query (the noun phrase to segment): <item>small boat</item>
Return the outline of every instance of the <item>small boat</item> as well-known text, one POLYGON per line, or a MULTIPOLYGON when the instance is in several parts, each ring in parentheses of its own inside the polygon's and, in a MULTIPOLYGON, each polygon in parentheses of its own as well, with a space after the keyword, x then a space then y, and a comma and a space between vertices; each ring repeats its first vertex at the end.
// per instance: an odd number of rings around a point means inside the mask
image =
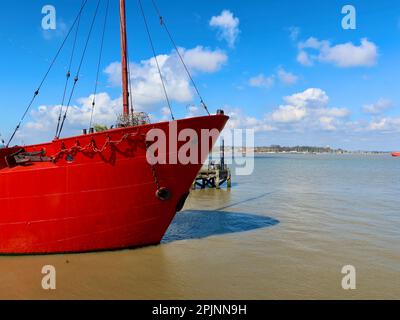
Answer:
MULTIPOLYGON (((21 124, 17 126, 7 145, 0 149, 0 254, 39 254, 72 253, 120 249, 159 244, 177 212, 182 209, 194 180, 228 120, 221 109, 215 114, 161 123, 129 122, 99 132, 83 129, 81 135, 64 138, 60 137, 63 122, 57 129, 58 134, 54 140, 26 146, 9 146, 21 124), (170 159, 174 159, 181 147, 187 144, 188 133, 194 133, 198 138, 190 144, 198 151, 197 162, 183 163, 175 161, 152 163, 147 156, 148 150, 156 143, 148 138, 149 131, 159 130, 166 134, 167 147, 158 151, 170 159), (213 136, 203 136, 203 131, 215 132, 213 136), (186 139, 179 138, 181 132, 186 139), (204 145, 210 146, 204 150, 204 145)), ((119 0, 121 32, 123 115, 124 119, 130 119, 131 113, 128 69, 125 0, 119 0)), ((79 20, 84 6, 91 1, 85 0, 79 14, 79 20)), ((24 116, 28 113, 32 100, 24 116)), ((40 93, 37 89, 34 98, 40 93)), ((74 86, 79 80, 76 76, 74 86)))
POLYGON ((392 155, 394 157, 400 157, 400 152, 393 152, 392 155))

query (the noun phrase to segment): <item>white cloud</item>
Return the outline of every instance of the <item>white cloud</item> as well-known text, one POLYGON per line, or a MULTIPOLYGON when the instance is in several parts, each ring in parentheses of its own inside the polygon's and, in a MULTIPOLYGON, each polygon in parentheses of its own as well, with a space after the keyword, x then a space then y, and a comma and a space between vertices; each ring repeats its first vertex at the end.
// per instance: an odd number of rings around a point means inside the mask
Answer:
POLYGON ((288 85, 292 85, 296 83, 297 83, 298 79, 299 79, 298 76, 297 76, 292 73, 288 72, 284 69, 283 68, 279 68, 277 74, 279 79, 283 84, 288 85))
POLYGON ((319 118, 320 126, 321 124, 322 129, 329 131, 333 131, 337 129, 335 125, 334 124, 335 118, 331 117, 324 116, 319 118))
POLYGON ((254 117, 244 114, 242 110, 238 108, 234 109, 227 107, 226 112, 231 118, 228 124, 229 128, 253 129, 257 132, 262 132, 280 130, 290 131, 321 130, 331 131, 336 130, 345 126, 345 120, 350 114, 349 110, 345 108, 337 108, 329 107, 329 98, 325 91, 318 88, 310 88, 303 91, 283 98, 285 103, 275 108, 270 112, 261 117, 254 117))
MULTIPOLYGON (((131 76, 135 110, 149 112, 153 110, 160 115, 160 121, 171 119, 171 114, 165 103, 165 98, 155 59, 153 58, 136 63, 131 62, 131 76)), ((193 101, 193 89, 190 81, 176 53, 172 53, 157 56, 165 80, 170 100, 176 102, 187 103, 193 101)), ((30 116, 31 120, 24 126, 17 136, 20 140, 34 142, 53 139, 55 132, 59 114, 59 106, 44 105, 31 112, 30 116)), ((211 50, 200 46, 188 50, 180 47, 181 53, 186 62, 188 67, 194 76, 199 73, 210 73, 217 72, 228 60, 227 54, 220 50, 211 50)), ((64 132, 64 136, 79 134, 82 129, 89 126, 92 108, 93 95, 76 100, 76 104, 70 106, 64 132)), ((100 123, 108 126, 115 124, 117 117, 122 111, 122 98, 113 99, 106 93, 99 93, 96 97, 96 108, 94 114, 94 123, 100 123)), ((113 86, 121 86, 121 66, 119 62, 113 62, 103 71, 107 74, 109 83, 113 86)), ((196 110, 190 109, 187 114, 194 114, 196 110)), ((157 121, 152 113, 148 115, 157 121)))
MULTIPOLYGON (((130 70, 132 85, 133 97, 135 105, 141 109, 145 109, 147 110, 155 106, 156 103, 165 102, 165 97, 157 68, 155 58, 143 61, 139 64, 131 63, 130 70)), ((171 100, 179 102, 187 102, 193 99, 191 87, 189 82, 182 70, 175 70, 175 68, 167 66, 169 55, 161 55, 156 58, 160 64, 168 93, 171 100)), ((108 76, 110 84, 116 86, 120 86, 121 80, 121 64, 118 62, 114 62, 105 69, 105 72, 108 76)))
POLYGON ((275 81, 275 80, 274 76, 266 77, 265 75, 261 74, 257 76, 250 79, 249 81, 249 85, 253 87, 262 88, 270 88, 274 85, 275 81))
POLYGON ((347 118, 350 114, 349 110, 345 108, 339 108, 329 107, 329 98, 325 91, 318 88, 310 88, 306 90, 283 98, 285 104, 278 106, 262 117, 254 117, 244 114, 241 109, 232 109, 228 108, 227 114, 232 117, 228 125, 231 128, 243 128, 253 129, 257 132, 263 132, 283 130, 288 132, 321 131, 333 131, 346 128, 347 124, 347 118))
POLYGON ((170 111, 169 107, 164 107, 161 109, 161 113, 162 117, 161 117, 160 121, 167 121, 171 120, 171 109, 170 111))
POLYGON ((394 132, 400 132, 400 118, 396 118, 384 117, 386 118, 376 119, 372 121, 371 122, 367 128, 368 130, 373 131, 394 132))
POLYGON ((350 115, 350 111, 348 109, 344 108, 328 108, 326 109, 321 109, 317 111, 321 113, 322 114, 331 117, 338 118, 342 118, 346 117, 350 115))
POLYGON ((204 111, 203 108, 200 107, 195 105, 190 105, 188 106, 187 107, 187 111, 186 118, 196 117, 199 116, 204 115, 204 111))
POLYGON ((271 117, 274 122, 283 123, 289 123, 298 122, 303 119, 306 115, 307 111, 306 112, 306 108, 293 106, 289 105, 284 105, 286 106, 279 106, 278 110, 274 111, 271 116, 271 117))
POLYGON ((296 75, 292 73, 285 70, 285 69, 281 67, 277 70, 276 74, 273 74, 269 76, 265 76, 264 74, 260 74, 257 76, 253 77, 249 79, 249 85, 253 87, 262 88, 266 88, 268 89, 274 86, 276 82, 276 78, 281 83, 287 86, 296 84, 298 81, 299 77, 296 75))
POLYGON ((234 47, 240 32, 239 28, 240 22, 239 18, 235 17, 231 11, 227 10, 223 10, 219 16, 213 16, 209 23, 210 26, 217 29, 219 33, 219 38, 226 41, 230 47, 234 47))
POLYGON ((306 40, 307 41, 301 42, 298 44, 300 50, 308 48, 315 49, 320 49, 324 46, 328 46, 330 42, 326 41, 320 41, 317 39, 313 37, 311 37, 306 40))
POLYGON ((327 96, 326 92, 318 88, 310 88, 302 92, 294 94, 290 96, 285 97, 284 100, 289 104, 294 106, 298 108, 322 108, 326 107, 329 101, 329 97, 327 96))
POLYGON ((280 106, 270 113, 267 117, 270 121, 279 127, 289 130, 301 131, 308 130, 322 130, 331 131, 335 130, 340 126, 344 125, 343 119, 349 116, 350 113, 348 109, 344 108, 335 108, 329 107, 329 98, 325 91, 318 88, 310 88, 304 91, 283 98, 286 104, 280 106))
POLYGON ((301 32, 299 27, 294 27, 294 26, 289 28, 289 35, 291 40, 293 41, 297 41, 299 37, 300 33, 301 32))
POLYGON ((400 118, 393 118, 387 117, 374 119, 370 122, 361 120, 351 120, 348 118, 350 114, 349 110, 345 108, 333 108, 328 106, 329 99, 325 92, 317 88, 311 88, 299 93, 283 98, 285 102, 292 101, 293 105, 288 104, 279 106, 270 112, 261 117, 255 117, 247 115, 243 112, 243 108, 236 108, 224 107, 226 113, 231 118, 227 125, 227 129, 252 129, 256 132, 276 132, 298 134, 309 132, 316 134, 319 132, 340 132, 346 134, 367 134, 372 132, 379 133, 400 133, 400 118))
POLYGON ((350 42, 342 44, 332 45, 329 41, 325 40, 321 41, 313 37, 311 37, 305 41, 298 44, 299 52, 297 58, 298 62, 306 66, 311 66, 315 61, 332 64, 338 67, 344 68, 357 67, 370 67, 376 65, 378 57, 378 47, 372 42, 365 38, 361 39, 361 43, 357 46, 350 42), (312 53, 309 51, 315 51, 312 53))
MULTIPOLYGON (((312 131, 340 131, 349 133, 364 132, 379 132, 383 133, 392 132, 400 132, 400 117, 377 117, 369 121, 357 120, 353 121, 349 120, 350 112, 347 108, 330 107, 329 102, 329 97, 326 92, 318 88, 310 88, 302 92, 298 93, 283 98, 285 103, 266 115, 264 122, 280 130, 299 132, 312 131)), ((380 110, 390 105, 388 100, 381 99, 377 109, 380 110)), ((371 110, 375 111, 376 107, 371 110)))
POLYGON ((382 98, 376 102, 372 104, 365 105, 363 106, 363 110, 365 113, 372 114, 379 114, 392 107, 393 106, 393 102, 391 100, 382 98))
MULTIPOLYGON (((25 142, 36 142, 46 140, 50 141, 54 137, 57 125, 60 109, 59 105, 54 106, 42 105, 30 113, 30 120, 21 130, 16 137, 25 142)), ((80 134, 83 128, 88 128, 92 112, 93 95, 78 99, 76 105, 70 106, 63 131, 64 136, 80 134)), ((100 93, 96 95, 96 107, 94 111, 93 124, 99 123, 110 126, 115 124, 117 117, 122 111, 122 98, 113 99, 106 93, 100 93)), ((62 109, 65 111, 65 107, 62 109)))
POLYGON ((313 113, 322 114, 331 111, 327 107, 329 101, 329 97, 327 95, 323 90, 316 88, 310 88, 302 92, 294 94, 290 96, 285 97, 284 101, 288 104, 279 106, 278 109, 271 114, 271 119, 276 122, 285 123, 294 123, 303 120, 306 116, 311 114, 310 111, 314 110, 313 113))
POLYGON ((302 50, 298 53, 297 57, 297 61, 301 64, 305 66, 311 66, 313 65, 313 61, 312 60, 306 51, 302 50))
POLYGON ((231 108, 227 106, 223 109, 225 109, 226 113, 230 118, 230 119, 227 125, 227 129, 252 129, 256 132, 265 132, 274 131, 276 128, 265 119, 258 119, 255 117, 249 116, 243 113, 243 111, 239 108, 231 108))
MULTIPOLYGON (((195 48, 188 50, 181 48, 180 51, 183 57, 185 62, 190 69, 194 72, 198 72, 211 73, 218 71, 228 60, 227 55, 223 51, 219 50, 212 50, 199 46, 195 47, 195 48)), ((175 59, 177 58, 175 54, 175 59)))
MULTIPOLYGON (((139 63, 131 63, 130 71, 133 95, 135 105, 140 109, 148 110, 156 104, 161 102, 165 102, 165 98, 156 62, 154 58, 142 61, 139 63)), ((187 75, 183 67, 177 54, 175 52, 170 54, 165 54, 157 56, 170 100, 182 103, 192 102, 193 98, 193 91, 190 80, 187 75)), ((228 60, 227 54, 220 50, 211 50, 198 45, 197 47, 187 50, 183 48, 179 49, 187 66, 194 75, 198 73, 210 73, 217 72, 228 60)), ((111 85, 120 86, 121 80, 121 66, 119 62, 113 62, 105 70, 111 85)))

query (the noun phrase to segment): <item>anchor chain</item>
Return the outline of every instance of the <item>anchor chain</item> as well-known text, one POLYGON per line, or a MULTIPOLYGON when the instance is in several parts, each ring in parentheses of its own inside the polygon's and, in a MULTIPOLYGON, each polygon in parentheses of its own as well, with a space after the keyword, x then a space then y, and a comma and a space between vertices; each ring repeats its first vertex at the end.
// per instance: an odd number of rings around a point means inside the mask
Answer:
MULTIPOLYGON (((171 192, 168 188, 162 187, 161 187, 157 171, 156 166, 157 165, 150 164, 154 181, 156 186, 156 197, 161 201, 166 201, 170 200, 172 196, 171 192)), ((146 152, 147 152, 150 146, 150 144, 147 140, 146 142, 146 152)))
POLYGON ((154 179, 155 184, 157 188, 157 190, 161 189, 157 173, 156 169, 154 165, 151 165, 152 174, 154 179))

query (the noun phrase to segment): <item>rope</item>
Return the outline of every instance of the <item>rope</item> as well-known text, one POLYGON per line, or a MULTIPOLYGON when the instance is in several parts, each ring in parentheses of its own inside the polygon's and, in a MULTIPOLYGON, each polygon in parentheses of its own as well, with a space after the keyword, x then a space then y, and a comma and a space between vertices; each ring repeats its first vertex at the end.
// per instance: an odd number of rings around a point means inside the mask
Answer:
POLYGON ((92 127, 93 119, 94 112, 96 104, 96 97, 98 86, 98 82, 101 64, 102 56, 103 55, 104 43, 105 34, 107 23, 109 7, 110 0, 107 0, 105 17, 104 21, 100 51, 99 58, 97 67, 97 71, 95 85, 94 94, 93 98, 91 115, 89 129, 92 127))
POLYGON ((60 127, 59 131, 57 135, 57 138, 59 138, 62 132, 65 123, 72 99, 77 83, 79 79, 80 72, 86 53, 88 45, 93 29, 98 12, 101 0, 98 0, 97 6, 91 24, 88 36, 87 37, 85 45, 80 62, 76 75, 74 79, 74 83, 71 92, 68 102, 66 110, 63 117, 63 120, 60 127))
POLYGON ((140 135, 138 132, 134 133, 125 134, 120 140, 112 140, 108 135, 105 142, 101 148, 97 148, 93 137, 91 140, 86 146, 82 147, 80 146, 79 141, 76 141, 75 145, 68 149, 64 147, 64 144, 62 144, 62 149, 54 155, 50 157, 53 162, 57 162, 61 157, 62 155, 67 154, 67 155, 79 152, 85 153, 86 152, 91 152, 99 154, 104 152, 112 145, 117 146, 127 140, 140 136, 145 139, 145 135, 140 135))
POLYGON ((83 10, 86 5, 88 0, 84 0, 84 2, 80 9, 80 10, 67 34, 57 52, 45 74, 40 83, 37 90, 34 93, 33 97, 27 107, 17 126, 14 131, 6 146, 8 148, 10 144, 14 138, 20 127, 25 118, 39 93, 55 63, 59 56, 74 27, 76 24, 83 10))
POLYGON ((172 120, 175 120, 172 110, 170 100, 167 92, 165 83, 162 74, 160 66, 158 60, 156 52, 154 45, 149 28, 147 20, 142 4, 141 0, 138 0, 139 6, 140 6, 141 12, 146 29, 149 40, 153 53, 154 58, 156 62, 157 67, 160 77, 162 85, 166 100, 167 103, 171 114, 172 120))
POLYGON ((194 87, 202 105, 206 111, 209 116, 211 114, 210 113, 207 106, 204 101, 196 84, 179 50, 177 45, 173 38, 161 13, 157 5, 155 0, 152 0, 152 3, 155 10, 160 20, 161 26, 163 26, 165 30, 180 59, 188 76, 192 83, 193 87, 194 87))
MULTIPOLYGON (((60 108, 57 126, 56 132, 56 136, 59 130, 62 114, 63 109, 64 105, 69 81, 71 74, 71 69, 73 60, 75 53, 77 38, 79 31, 82 14, 82 12, 80 12, 79 16, 75 35, 73 44, 73 48, 71 54, 68 70, 66 75, 66 79, 64 89, 62 101, 60 108)), ((82 1, 81 8, 83 4, 83 0, 82 1)))

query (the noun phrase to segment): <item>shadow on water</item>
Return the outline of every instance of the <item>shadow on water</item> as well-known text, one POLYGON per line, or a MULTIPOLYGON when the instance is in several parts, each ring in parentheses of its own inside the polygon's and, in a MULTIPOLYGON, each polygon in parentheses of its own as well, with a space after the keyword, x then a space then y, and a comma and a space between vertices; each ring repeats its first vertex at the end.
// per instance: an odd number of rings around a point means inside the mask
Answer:
POLYGON ((209 211, 196 211, 185 211, 177 215, 167 232, 162 242, 164 244, 182 240, 201 239, 217 235, 237 233, 255 230, 273 226, 279 224, 279 221, 269 217, 233 212, 209 211))

